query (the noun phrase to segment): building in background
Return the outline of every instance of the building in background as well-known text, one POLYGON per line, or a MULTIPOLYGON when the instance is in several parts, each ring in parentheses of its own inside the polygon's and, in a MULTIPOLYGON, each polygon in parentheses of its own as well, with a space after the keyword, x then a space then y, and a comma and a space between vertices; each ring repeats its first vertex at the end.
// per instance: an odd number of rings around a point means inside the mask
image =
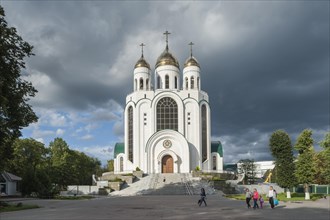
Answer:
POLYGON ((3 171, 0 175, 0 187, 1 195, 13 196, 14 195, 20 195, 19 188, 18 190, 19 181, 23 180, 22 179, 22 178, 8 172, 3 171))

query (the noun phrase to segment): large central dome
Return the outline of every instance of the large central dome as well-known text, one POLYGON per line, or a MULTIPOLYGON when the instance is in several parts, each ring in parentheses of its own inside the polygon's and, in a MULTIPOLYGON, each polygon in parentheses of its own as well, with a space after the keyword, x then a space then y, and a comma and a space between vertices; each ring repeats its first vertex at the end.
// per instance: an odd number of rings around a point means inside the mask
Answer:
POLYGON ((167 46, 163 53, 158 57, 156 64, 156 68, 160 66, 167 65, 172 65, 177 67, 178 68, 179 68, 179 64, 177 60, 168 50, 168 46, 167 46))

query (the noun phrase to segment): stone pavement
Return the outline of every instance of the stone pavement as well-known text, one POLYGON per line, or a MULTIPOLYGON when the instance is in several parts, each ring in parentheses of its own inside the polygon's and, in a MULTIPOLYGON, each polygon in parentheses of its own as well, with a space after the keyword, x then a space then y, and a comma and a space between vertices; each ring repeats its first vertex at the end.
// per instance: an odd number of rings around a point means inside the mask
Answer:
POLYGON ((253 210, 245 207, 244 201, 231 200, 218 195, 208 195, 207 198, 208 207, 198 207, 197 202, 199 196, 171 195, 173 196, 139 196, 115 197, 117 196, 104 197, 88 200, 69 201, 67 200, 28 200, 22 201, 23 203, 36 204, 42 206, 42 208, 14 212, 0 213, 0 220, 68 220, 72 219, 87 220, 119 219, 123 220, 128 219, 142 220, 167 219, 250 219, 256 220, 261 219, 273 220, 277 219, 284 220, 298 219, 329 220, 329 199, 324 199, 314 202, 288 203, 281 202, 279 206, 271 210, 267 203, 264 209, 253 210))

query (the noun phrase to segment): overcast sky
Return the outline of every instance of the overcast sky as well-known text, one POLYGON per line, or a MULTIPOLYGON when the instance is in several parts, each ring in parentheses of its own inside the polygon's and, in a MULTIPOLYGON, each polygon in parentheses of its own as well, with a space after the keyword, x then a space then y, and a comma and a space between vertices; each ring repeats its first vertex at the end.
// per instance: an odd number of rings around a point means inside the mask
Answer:
POLYGON ((144 54, 153 69, 157 58, 166 47, 163 32, 167 30, 172 33, 169 37, 169 45, 171 53, 179 60, 181 71, 185 60, 189 55, 189 42, 195 42, 193 52, 201 66, 201 76, 202 90, 209 93, 212 118, 212 139, 222 141, 224 149, 224 159, 226 163, 236 162, 240 159, 271 160, 268 143, 271 133, 279 128, 288 131, 294 145, 297 135, 305 128, 312 129, 316 149, 319 150, 318 142, 323 139, 324 135, 329 129, 329 19, 329 1, 199 1, 160 2, 136 1, 2 1, 0 5, 4 7, 8 24, 17 28, 20 35, 34 47, 35 56, 27 60, 27 70, 23 72, 24 77, 32 83, 39 92, 30 102, 39 117, 38 123, 31 125, 23 130, 24 137, 31 137, 43 142, 46 146, 56 137, 62 137, 71 147, 98 158, 104 163, 113 157, 113 148, 115 143, 123 140, 123 115, 126 95, 133 91, 133 68, 140 55, 140 42, 145 43, 144 54))

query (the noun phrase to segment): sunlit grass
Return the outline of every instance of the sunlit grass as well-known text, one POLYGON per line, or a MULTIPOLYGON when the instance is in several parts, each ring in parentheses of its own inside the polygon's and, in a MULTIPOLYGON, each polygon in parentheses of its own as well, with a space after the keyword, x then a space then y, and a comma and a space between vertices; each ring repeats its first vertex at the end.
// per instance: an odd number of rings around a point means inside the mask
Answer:
POLYGON ((57 196, 53 199, 66 200, 78 200, 91 199, 95 198, 95 197, 87 195, 83 196, 57 196))
MULTIPOLYGON (((291 201, 306 201, 305 198, 305 194, 303 193, 291 193, 291 198, 286 198, 286 193, 281 193, 277 194, 277 199, 280 201, 286 202, 291 201)), ((226 194, 225 197, 234 199, 239 200, 245 200, 245 194, 226 194)), ((324 197, 324 195, 322 194, 310 194, 310 200, 315 201, 324 197)), ((264 200, 268 200, 267 199, 266 195, 263 194, 262 197, 263 195, 264 200)))
POLYGON ((40 208, 38 205, 27 204, 19 203, 14 204, 12 203, 1 202, 0 205, 0 212, 7 212, 23 210, 29 209, 40 208))

